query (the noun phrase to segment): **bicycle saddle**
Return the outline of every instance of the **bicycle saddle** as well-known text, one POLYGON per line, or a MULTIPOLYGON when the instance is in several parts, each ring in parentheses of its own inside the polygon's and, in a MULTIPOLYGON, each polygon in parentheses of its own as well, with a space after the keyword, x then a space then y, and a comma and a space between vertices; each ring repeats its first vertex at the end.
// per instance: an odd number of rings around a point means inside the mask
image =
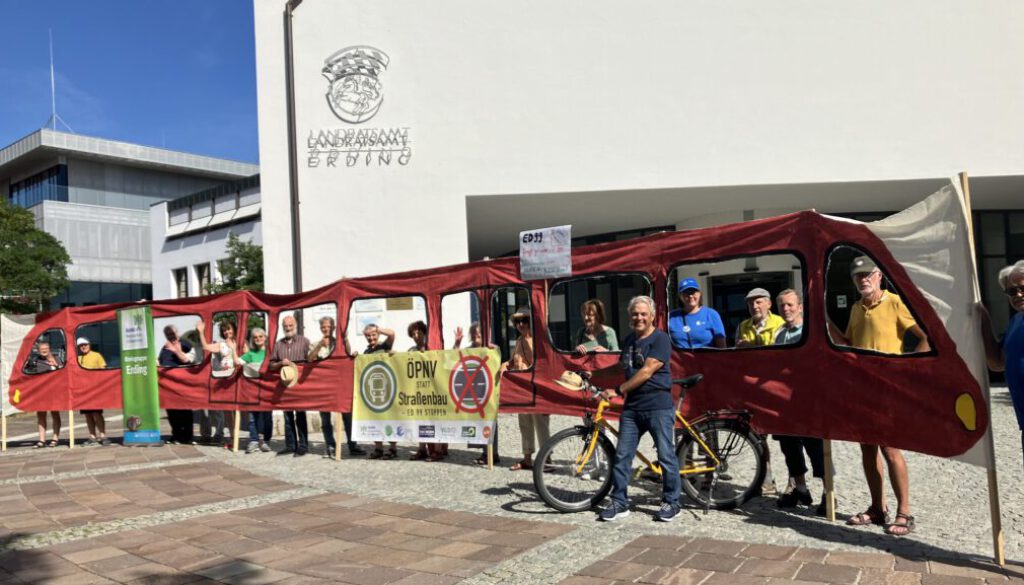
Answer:
POLYGON ((673 384, 682 386, 685 389, 692 387, 699 383, 703 379, 704 375, 702 374, 696 374, 680 379, 673 379, 672 382, 673 384))

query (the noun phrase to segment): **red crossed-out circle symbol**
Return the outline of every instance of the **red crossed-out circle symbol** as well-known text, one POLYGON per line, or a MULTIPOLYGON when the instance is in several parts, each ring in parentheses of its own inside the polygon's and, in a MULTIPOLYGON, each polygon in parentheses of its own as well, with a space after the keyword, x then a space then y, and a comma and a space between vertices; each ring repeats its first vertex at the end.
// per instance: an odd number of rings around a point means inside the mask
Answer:
POLYGON ((485 408, 491 396, 493 389, 493 376, 486 363, 488 357, 479 357, 471 355, 464 355, 459 351, 459 362, 452 370, 449 381, 449 393, 453 400, 457 412, 478 412, 481 418, 485 417, 485 408))

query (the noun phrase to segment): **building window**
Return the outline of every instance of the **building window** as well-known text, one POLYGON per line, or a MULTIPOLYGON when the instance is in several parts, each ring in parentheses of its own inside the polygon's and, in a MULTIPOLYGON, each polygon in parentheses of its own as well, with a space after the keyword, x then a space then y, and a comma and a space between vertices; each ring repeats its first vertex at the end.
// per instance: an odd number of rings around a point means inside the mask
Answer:
POLYGON ((66 165, 57 165, 37 174, 12 184, 10 188, 9 200, 13 205, 25 208, 31 207, 43 201, 50 200, 68 202, 68 174, 66 165))
POLYGON ((209 294, 211 279, 211 267, 210 263, 205 263, 203 264, 195 265, 194 267, 196 278, 198 285, 198 291, 200 295, 209 294))
POLYGON ((176 294, 176 298, 184 298, 188 297, 188 276, 186 268, 181 268, 173 270, 173 276, 176 294))

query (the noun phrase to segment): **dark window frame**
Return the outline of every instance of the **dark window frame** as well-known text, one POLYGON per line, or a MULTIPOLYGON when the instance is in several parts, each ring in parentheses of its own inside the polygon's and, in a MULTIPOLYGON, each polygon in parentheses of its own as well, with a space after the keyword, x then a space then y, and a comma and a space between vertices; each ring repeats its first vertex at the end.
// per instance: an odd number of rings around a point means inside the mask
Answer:
MULTIPOLYGON (((21 373, 25 375, 36 376, 55 373, 65 368, 68 365, 67 336, 63 329, 56 327, 52 327, 45 330, 37 336, 33 343, 25 362, 22 364, 21 373), (53 370, 38 372, 30 372, 26 370, 30 359, 37 354, 37 347, 40 340, 44 335, 48 335, 52 331, 60 332, 63 342, 64 363, 61 366, 53 370)), ((54 344, 49 341, 52 352, 54 344)), ((77 352, 74 359, 77 363, 77 352)))
MULTIPOLYGON (((666 333, 668 326, 668 319, 671 312, 670 301, 678 296, 677 291, 672 290, 679 285, 673 276, 680 267, 689 265, 714 263, 753 258, 760 258, 770 256, 790 256, 796 259, 800 265, 801 279, 801 288, 800 293, 803 306, 804 322, 804 327, 799 341, 790 344, 736 347, 735 345, 722 348, 712 347, 690 348, 678 348, 672 343, 673 352, 701 353, 707 352, 742 351, 785 351, 797 349, 804 346, 808 341, 810 329, 806 327, 807 317, 814 305, 813 301, 807 295, 809 279, 807 260, 799 250, 779 249, 763 253, 705 257, 669 265, 666 274, 666 294, 665 313, 666 333)), ((719 309, 704 302, 704 305, 719 311, 719 309)), ((702 290, 702 301, 706 300, 703 296, 707 291, 702 290)), ((773 306, 777 298, 772 298, 773 306)))
MULTIPOLYGON (((546 325, 548 342, 552 349, 557 353, 565 355, 575 355, 574 349, 563 350, 556 346, 551 333, 551 321, 550 310, 551 300, 556 286, 584 280, 594 280, 616 276, 639 276, 646 282, 648 291, 647 296, 654 297, 654 277, 648 273, 641 271, 624 271, 620 272, 610 271, 601 271, 557 280, 550 285, 546 300, 548 308, 546 325)), ((622 349, 615 351, 605 351, 587 352, 595 354, 621 354, 622 349)), ((569 307, 566 306, 567 323, 569 307)), ((616 334, 621 336, 622 332, 616 330, 616 334)), ((616 341, 621 343, 624 337, 616 341)))
MULTIPOLYGON (((532 355, 533 359, 529 368, 521 370, 507 370, 507 373, 513 373, 517 374, 534 372, 536 368, 537 344, 537 337, 534 322, 532 298, 532 287, 528 284, 505 284, 499 285, 491 286, 490 305, 493 310, 496 299, 496 295, 501 291, 509 289, 521 289, 526 291, 527 307, 530 314, 531 322, 531 330, 533 333, 532 355)), ((489 319, 492 325, 491 338, 490 343, 494 343, 494 311, 492 310, 489 319)), ((509 326, 503 323, 503 329, 508 330, 509 326)), ((511 353, 515 348, 511 349, 509 358, 511 361, 511 353)), ((499 347, 499 353, 502 353, 500 346, 499 347)))
MULTIPOLYGON (((444 317, 444 299, 449 296, 468 293, 473 294, 476 299, 478 308, 482 311, 483 303, 480 297, 479 287, 474 288, 445 292, 439 295, 439 310, 441 318, 441 337, 442 349, 448 349, 448 344, 446 343, 445 332, 443 329, 444 317)), ((484 339, 488 339, 487 332, 484 328, 484 319, 481 318, 480 322, 481 330, 481 335, 484 339)), ((468 330, 463 333, 468 336, 468 330)))
MULTIPOLYGON (((317 303, 296 307, 290 307, 278 310, 275 321, 277 328, 276 333, 283 337, 281 323, 283 318, 281 314, 300 312, 316 307, 331 304, 335 309, 334 320, 335 332, 334 343, 328 355, 323 358, 311 361, 304 358, 303 362, 311 363, 324 361, 335 357, 339 343, 340 337, 339 312, 340 303, 335 300, 317 303)), ((267 351, 267 359, 268 363, 278 339, 269 339, 269 332, 268 330, 267 351)), ((307 335, 307 324, 303 323, 303 332, 299 334, 306 338, 310 343, 310 348, 315 341, 307 335)), ((320 339, 319 334, 319 319, 314 326, 317 333, 317 341, 320 339)), ((253 311, 256 312, 265 312, 272 314, 270 311, 253 311)))
MULTIPOLYGON (((194 350, 198 352, 197 359, 190 363, 171 366, 167 366, 159 364, 159 355, 163 348, 163 344, 167 342, 163 332, 164 327, 157 325, 157 319, 168 319, 194 316, 197 322, 203 320, 201 315, 193 313, 178 314, 162 315, 158 317, 154 316, 152 318, 154 325, 154 338, 160 340, 159 345, 155 348, 157 359, 157 365, 158 371, 161 370, 185 368, 193 368, 204 365, 207 358, 207 354, 201 345, 193 345, 194 350)), ((178 331, 179 339, 184 339, 184 333, 178 331)))
MULTIPOLYGON (((108 323, 113 323, 116 330, 118 330, 118 347, 120 351, 120 335, 118 323, 118 318, 111 320, 107 320, 93 321, 79 324, 75 329, 74 334, 74 338, 77 342, 78 338, 83 336, 80 332, 81 328, 108 323)), ((77 347, 76 344, 74 360, 79 369, 87 371, 96 371, 117 370, 121 370, 121 365, 114 366, 110 366, 108 361, 106 368, 85 368, 78 362, 77 347)), ((106 363, 106 356, 104 357, 106 363)))
MULTIPOLYGON (((929 343, 929 350, 925 352, 917 352, 893 354, 868 349, 836 344, 828 330, 826 322, 825 333, 826 342, 832 350, 874 356, 881 356, 898 359, 933 357, 939 355, 933 344, 929 343)), ((824 256, 823 279, 827 280, 833 253, 839 248, 845 247, 857 250, 860 255, 868 256, 872 260, 882 273, 884 282, 896 288, 889 277, 884 265, 872 254, 858 245, 844 240, 840 240, 830 245, 826 250, 824 256)), ((884 289, 898 295, 911 314, 918 326, 929 340, 933 338, 922 323, 918 312, 910 301, 896 290, 884 289)), ((826 296, 828 292, 823 285, 823 292, 826 296)), ((852 303, 859 302, 859 299, 854 299, 852 303)), ((826 304, 828 300, 822 299, 826 304)))

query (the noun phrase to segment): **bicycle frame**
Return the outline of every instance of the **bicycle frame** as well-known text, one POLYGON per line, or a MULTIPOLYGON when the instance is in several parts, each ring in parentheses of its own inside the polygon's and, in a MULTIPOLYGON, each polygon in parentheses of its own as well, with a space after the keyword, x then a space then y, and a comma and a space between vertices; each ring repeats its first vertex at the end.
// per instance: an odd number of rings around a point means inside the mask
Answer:
MULTIPOLYGON (((714 452, 694 430, 693 426, 683 417, 677 408, 675 415, 676 419, 696 442, 704 453, 712 459, 713 465, 709 466, 680 468, 680 475, 684 476, 693 474, 713 472, 717 469, 721 462, 714 452)), ((592 418, 588 416, 588 427, 597 426, 610 432, 616 437, 620 436, 618 430, 607 421, 603 415, 605 410, 613 405, 609 401, 600 400, 595 414, 592 418)), ((585 465, 592 457, 598 441, 598 433, 591 433, 591 438, 586 450, 577 458, 576 463, 575 474, 581 474, 585 465)), ((647 468, 660 475, 662 471, 658 464, 649 460, 646 456, 638 452, 637 455, 647 468)), ((711 418, 711 413, 707 413, 695 422, 699 422, 707 418, 711 418)), ((744 414, 737 411, 740 416, 744 414)))

